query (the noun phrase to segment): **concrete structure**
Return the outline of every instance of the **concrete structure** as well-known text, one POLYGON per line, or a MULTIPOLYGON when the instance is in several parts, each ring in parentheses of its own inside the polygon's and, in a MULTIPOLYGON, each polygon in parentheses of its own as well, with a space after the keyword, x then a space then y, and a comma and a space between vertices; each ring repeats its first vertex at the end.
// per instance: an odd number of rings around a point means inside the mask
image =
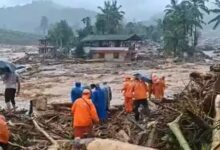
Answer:
POLYGON ((105 59, 107 61, 125 61, 129 51, 129 48, 123 47, 100 47, 98 48, 91 48, 90 51, 91 54, 93 59, 105 59))
POLYGON ((132 60, 135 55, 135 52, 136 42, 141 40, 142 39, 138 36, 134 34, 132 35, 90 35, 85 38, 82 40, 84 47, 84 51, 89 54, 92 59, 103 59, 107 61, 128 61, 132 60))
POLYGON ((45 56, 52 57, 56 56, 57 50, 54 46, 50 45, 48 39, 44 38, 45 39, 40 39, 39 42, 39 47, 38 45, 39 50, 39 54, 45 56))

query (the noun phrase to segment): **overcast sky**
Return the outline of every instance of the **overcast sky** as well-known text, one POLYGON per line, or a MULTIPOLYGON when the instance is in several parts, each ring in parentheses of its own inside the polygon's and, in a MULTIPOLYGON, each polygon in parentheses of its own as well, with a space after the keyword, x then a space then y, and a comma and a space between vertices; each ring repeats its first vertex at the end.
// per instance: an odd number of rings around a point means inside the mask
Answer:
MULTIPOLYGON (((157 14, 163 11, 165 7, 169 2, 171 0, 118 0, 119 4, 120 4, 123 6, 122 11, 123 9, 126 13, 126 18, 127 18, 138 21, 139 20, 146 20, 150 18, 155 14, 157 14)), ((71 7, 78 8, 84 8, 93 10, 98 11, 97 8, 97 6, 102 6, 105 0, 51 0, 53 1, 60 4, 71 7)), ((1 8, 2 6, 6 7, 8 6, 23 5, 27 3, 29 3, 33 0, 0 0, 0 4, 1 8)))

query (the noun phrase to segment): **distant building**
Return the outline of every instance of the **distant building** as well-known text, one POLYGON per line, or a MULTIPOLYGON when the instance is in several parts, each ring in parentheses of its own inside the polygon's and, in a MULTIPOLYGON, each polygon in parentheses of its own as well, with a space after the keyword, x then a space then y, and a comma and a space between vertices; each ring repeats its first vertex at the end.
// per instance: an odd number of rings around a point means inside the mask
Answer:
POLYGON ((92 59, 103 59, 107 61, 128 61, 134 59, 135 53, 136 43, 139 41, 141 41, 141 38, 135 34, 131 34, 133 35, 90 35, 86 37, 82 40, 84 47, 84 51, 87 53, 89 53, 92 59))
POLYGON ((45 38, 44 39, 40 39, 39 42, 39 48, 38 46, 39 50, 39 54, 45 56, 52 57, 56 56, 57 52, 57 51, 56 47, 53 46, 49 44, 49 40, 45 38))

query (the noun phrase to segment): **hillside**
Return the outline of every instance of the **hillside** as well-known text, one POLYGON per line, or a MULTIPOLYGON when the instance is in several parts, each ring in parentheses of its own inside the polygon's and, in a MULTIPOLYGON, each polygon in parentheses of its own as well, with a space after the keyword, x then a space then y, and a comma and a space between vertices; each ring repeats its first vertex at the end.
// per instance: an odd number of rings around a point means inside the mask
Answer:
POLYGON ((0 29, 0 44, 4 44, 21 45, 28 45, 37 44, 40 37, 41 36, 29 33, 26 33, 15 31, 0 29))
POLYGON ((38 28, 40 24, 41 17, 43 16, 47 16, 49 20, 49 23, 52 24, 63 19, 67 20, 70 25, 76 28, 81 26, 81 19, 88 16, 92 18, 96 17, 96 12, 88 10, 81 8, 69 8, 61 6, 50 1, 34 1, 30 4, 27 4, 22 6, 18 6, 5 8, 0 8, 0 28, 25 32, 39 33, 38 28))

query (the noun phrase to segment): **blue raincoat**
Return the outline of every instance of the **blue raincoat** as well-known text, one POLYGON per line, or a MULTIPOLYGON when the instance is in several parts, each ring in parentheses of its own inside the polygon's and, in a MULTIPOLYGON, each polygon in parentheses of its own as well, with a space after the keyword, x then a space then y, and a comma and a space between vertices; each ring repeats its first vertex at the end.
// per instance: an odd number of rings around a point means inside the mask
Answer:
POLYGON ((100 120, 102 120, 102 121, 107 119, 107 111, 106 107, 105 94, 104 89, 103 91, 100 87, 96 87, 96 89, 92 94, 92 100, 95 106, 100 120))
POLYGON ((83 89, 82 90, 81 83, 80 82, 76 82, 74 87, 72 88, 71 93, 71 100, 73 104, 78 98, 81 98, 83 89))

